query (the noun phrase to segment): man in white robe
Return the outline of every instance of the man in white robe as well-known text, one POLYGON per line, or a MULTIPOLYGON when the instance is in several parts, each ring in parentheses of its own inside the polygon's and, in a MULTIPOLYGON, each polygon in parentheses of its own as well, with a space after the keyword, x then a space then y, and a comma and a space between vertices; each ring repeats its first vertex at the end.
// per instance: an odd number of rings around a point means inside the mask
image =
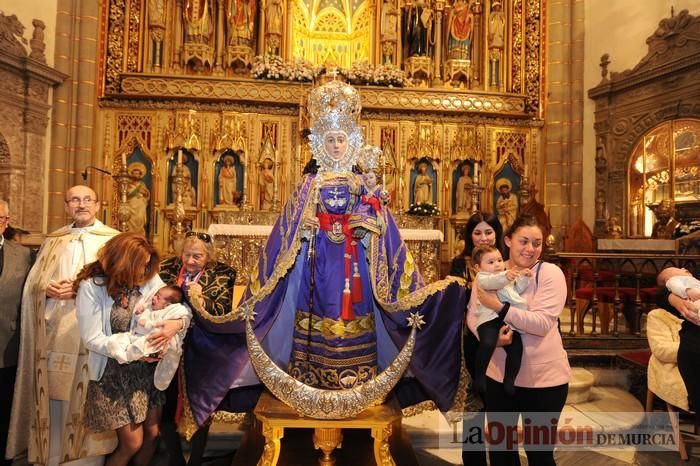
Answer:
POLYGON ((91 434, 83 428, 82 418, 86 387, 88 382, 87 353, 81 342, 76 316, 73 280, 85 264, 93 262, 101 246, 119 232, 106 226, 96 219, 99 204, 96 193, 90 187, 77 185, 66 192, 65 210, 74 222, 48 235, 26 280, 22 302, 21 319, 20 354, 6 457, 13 458, 26 454, 29 464, 43 465, 98 466, 104 464, 104 456, 117 446, 114 432, 91 434))

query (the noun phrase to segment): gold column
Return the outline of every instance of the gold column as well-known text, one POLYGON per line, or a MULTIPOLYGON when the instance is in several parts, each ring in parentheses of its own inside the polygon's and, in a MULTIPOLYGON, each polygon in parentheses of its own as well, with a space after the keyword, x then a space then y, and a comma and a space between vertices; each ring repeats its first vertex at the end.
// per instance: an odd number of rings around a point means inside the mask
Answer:
POLYGON ((475 0, 472 6, 473 20, 474 28, 472 36, 474 38, 478 38, 478 42, 473 40, 472 43, 472 51, 471 64, 472 68, 471 72, 471 89, 484 89, 483 83, 486 81, 482 76, 482 71, 484 68, 482 61, 484 46, 486 39, 486 28, 482 32, 481 21, 481 17, 483 10, 481 0, 475 0))
POLYGON ((436 0, 435 4, 436 16, 436 32, 434 61, 434 75, 432 83, 433 86, 439 86, 443 84, 441 77, 442 55, 443 43, 442 22, 445 5, 444 0, 436 0))
POLYGON ((223 75, 224 71, 224 53, 223 53, 225 38, 223 20, 224 22, 224 6, 223 4, 224 0, 217 0, 217 16, 216 39, 215 59, 214 74, 217 75, 223 75))
POLYGON ((183 0, 176 0, 175 16, 174 21, 175 38, 174 43, 174 62, 172 68, 175 72, 179 72, 182 68, 182 56, 183 32, 182 25, 183 11, 182 6, 183 0))

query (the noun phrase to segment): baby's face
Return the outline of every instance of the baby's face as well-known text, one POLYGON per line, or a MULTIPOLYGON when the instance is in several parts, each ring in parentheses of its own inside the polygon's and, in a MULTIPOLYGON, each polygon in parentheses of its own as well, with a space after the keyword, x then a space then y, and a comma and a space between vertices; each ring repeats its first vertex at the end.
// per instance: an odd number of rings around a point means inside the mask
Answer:
POLYGON ((492 251, 483 255, 480 262, 479 266, 479 270, 484 272, 495 273, 501 272, 505 269, 505 265, 500 252, 498 251, 492 251))
POLYGON ((169 303, 167 299, 168 297, 168 292, 160 290, 153 297, 151 302, 152 306, 152 309, 156 310, 160 310, 166 308, 169 303))
POLYGON ((363 175, 364 181, 367 188, 370 189, 374 188, 377 184, 377 179, 376 174, 372 171, 371 170, 369 171, 363 175))

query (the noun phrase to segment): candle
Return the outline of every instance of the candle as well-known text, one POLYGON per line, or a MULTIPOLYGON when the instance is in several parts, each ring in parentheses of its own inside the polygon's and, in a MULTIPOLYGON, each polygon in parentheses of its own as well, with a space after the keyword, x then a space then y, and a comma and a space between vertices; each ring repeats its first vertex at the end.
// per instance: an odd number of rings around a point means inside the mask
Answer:
POLYGON ((182 150, 179 150, 178 153, 177 159, 177 163, 178 165, 182 165, 182 150))
POLYGON ((478 161, 474 161, 473 167, 474 167, 473 171, 474 175, 474 179, 477 180, 478 180, 478 168, 479 164, 478 161))
POLYGON ((127 165, 127 158, 126 153, 122 153, 121 156, 122 166, 126 167, 127 165))

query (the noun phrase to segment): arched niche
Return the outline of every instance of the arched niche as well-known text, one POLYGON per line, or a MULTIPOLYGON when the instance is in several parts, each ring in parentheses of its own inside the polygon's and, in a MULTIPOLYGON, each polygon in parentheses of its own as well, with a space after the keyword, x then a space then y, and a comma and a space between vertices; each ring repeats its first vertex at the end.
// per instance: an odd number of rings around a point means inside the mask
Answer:
MULTIPOLYGON (((641 154, 644 162, 644 147, 649 152, 666 141, 671 166, 675 155, 675 137, 668 132, 689 122, 700 120, 700 46, 700 17, 694 17, 684 10, 678 14, 661 20, 657 28, 647 40, 648 52, 634 68, 619 73, 607 71, 614 58, 606 54, 601 57, 602 81, 587 94, 595 101, 595 125, 596 141, 595 160, 596 182, 596 210, 595 233, 598 237, 606 236, 608 219, 615 217, 620 221, 624 236, 649 236, 649 205, 660 201, 661 189, 655 197, 638 199, 640 183, 647 182, 663 170, 647 170, 644 176, 635 168, 641 154)), ((676 181, 666 186, 669 190, 683 186, 676 181)), ((646 187, 642 194, 649 197, 649 191, 646 187)), ((669 191, 667 195, 675 198, 676 193, 669 191)), ((676 177, 669 172, 671 179, 676 177)))

